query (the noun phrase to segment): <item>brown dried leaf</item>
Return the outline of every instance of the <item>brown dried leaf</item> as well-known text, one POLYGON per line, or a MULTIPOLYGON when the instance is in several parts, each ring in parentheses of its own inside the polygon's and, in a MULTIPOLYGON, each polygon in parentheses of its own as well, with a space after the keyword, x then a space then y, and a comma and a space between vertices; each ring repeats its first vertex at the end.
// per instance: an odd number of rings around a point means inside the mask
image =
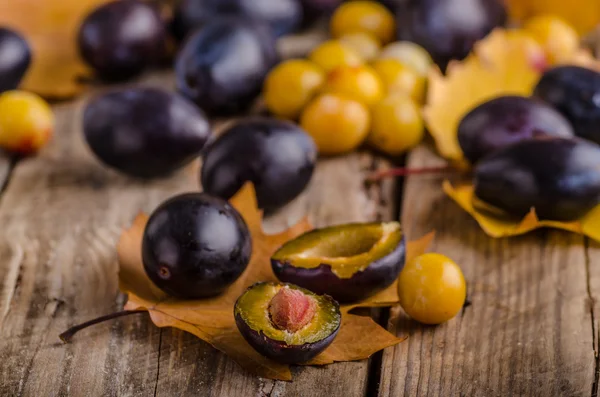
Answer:
POLYGON ((17 31, 25 37, 32 49, 32 64, 22 84, 23 89, 34 92, 46 97, 59 98, 70 97, 80 92, 85 87, 77 80, 83 76, 90 75, 89 70, 82 62, 78 54, 76 38, 80 24, 84 17, 97 6, 110 0, 2 0, 0 4, 0 26, 5 26, 17 31))
MULTIPOLYGON (((288 366, 274 362, 262 356, 249 346, 238 331, 233 318, 233 307, 236 300, 247 287, 259 281, 277 281, 270 267, 270 257, 283 243, 312 228, 306 219, 280 234, 266 235, 262 229, 262 214, 257 208, 253 186, 247 183, 230 202, 242 214, 251 232, 253 239, 253 253, 249 266, 242 276, 221 296, 200 300, 179 300, 169 297, 155 287, 145 274, 141 256, 141 240, 148 217, 143 214, 138 215, 131 228, 124 231, 118 245, 120 289, 129 295, 125 308, 129 310, 144 309, 149 311, 152 321, 159 327, 175 327, 192 333, 226 354, 247 370, 265 378, 291 380, 291 374, 288 366)), ((313 365, 323 365, 335 362, 365 359, 377 351, 405 340, 392 335, 369 318, 348 313, 350 309, 359 306, 388 306, 398 302, 396 283, 389 288, 357 305, 342 307, 342 325, 339 333, 331 346, 308 364, 313 365)), ((433 236, 429 235, 407 246, 408 258, 424 252, 433 236)))

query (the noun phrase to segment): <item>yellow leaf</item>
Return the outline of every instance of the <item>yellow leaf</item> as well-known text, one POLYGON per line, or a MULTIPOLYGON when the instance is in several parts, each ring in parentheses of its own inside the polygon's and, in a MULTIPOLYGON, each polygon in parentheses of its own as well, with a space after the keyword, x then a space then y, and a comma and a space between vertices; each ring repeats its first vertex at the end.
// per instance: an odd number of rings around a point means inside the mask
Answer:
POLYGON ((443 184, 443 190, 450 197, 462 208, 473 217, 484 231, 488 235, 495 238, 512 236, 524 234, 535 229, 546 227, 564 230, 585 235, 595 240, 600 242, 600 205, 594 208, 578 221, 571 222, 567 222, 544 220, 539 220, 533 208, 526 216, 521 219, 497 217, 478 210, 473 206, 474 190, 473 184, 469 182, 453 186, 447 179, 443 184))
MULTIPOLYGON (((279 234, 267 236, 262 229, 262 213, 258 210, 254 190, 251 184, 246 184, 230 202, 239 211, 249 227, 253 242, 253 253, 248 267, 241 277, 220 296, 199 300, 180 300, 170 297, 154 286, 144 271, 141 255, 141 243, 145 225, 149 217, 140 213, 131 227, 123 232, 118 247, 120 289, 129 295, 125 310, 147 310, 155 324, 160 327, 175 327, 192 333, 226 354, 247 370, 259 376, 273 379, 290 380, 292 375, 287 365, 277 363, 262 356, 248 345, 235 326, 233 307, 237 299, 248 286, 260 281, 277 281, 272 271, 269 258, 283 243, 310 229, 310 223, 305 219, 295 226, 279 234)), ((329 364, 334 362, 364 359, 384 348, 400 342, 404 339, 391 334, 368 317, 350 314, 349 310, 357 306, 366 307, 390 306, 399 301, 395 283, 386 290, 356 305, 342 307, 342 326, 332 345, 308 364, 313 365, 329 364)), ((407 244, 407 258, 424 253, 434 234, 429 234, 421 239, 407 244)))
POLYGON ((534 16, 552 14, 559 16, 568 22, 582 35, 589 33, 592 30, 600 23, 600 2, 596 0, 506 0, 508 11, 511 18, 517 21, 523 21, 534 16))

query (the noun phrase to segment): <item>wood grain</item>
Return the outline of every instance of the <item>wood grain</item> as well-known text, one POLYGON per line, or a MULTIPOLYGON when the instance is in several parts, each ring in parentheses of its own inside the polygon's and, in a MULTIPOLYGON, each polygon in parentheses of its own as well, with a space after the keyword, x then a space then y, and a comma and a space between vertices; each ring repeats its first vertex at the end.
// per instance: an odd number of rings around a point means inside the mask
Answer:
MULTIPOLYGON (((472 219, 442 193, 440 177, 414 176, 406 182, 402 209, 404 226, 409 236, 418 236, 435 228, 437 235, 431 250, 446 254, 460 264, 468 282, 468 293, 471 304, 456 318, 438 327, 422 326, 407 318, 399 308, 393 309, 389 323, 389 330, 409 334, 409 340, 384 352, 379 396, 586 396, 591 394, 594 377, 594 341, 586 267, 586 254, 583 237, 556 231, 542 231, 511 239, 493 239, 486 236, 472 219)), ((434 166, 439 160, 424 146, 411 153, 409 167, 434 166)))
POLYGON ((81 128, 82 101, 55 107, 58 122, 55 140, 38 156, 24 159, 15 167, 0 204, 0 245, 2 274, 7 275, 2 281, 0 359, 4 363, 0 368, 0 395, 109 395, 153 392, 156 380, 159 332, 143 316, 101 325, 85 332, 76 344, 64 345, 56 338, 69 325, 120 309, 124 300, 117 293, 117 270, 115 244, 122 227, 129 224, 139 210, 149 211, 161 201, 175 193, 199 188, 195 175, 187 170, 171 178, 154 183, 147 183, 131 180, 101 166, 92 156, 83 142, 81 128))

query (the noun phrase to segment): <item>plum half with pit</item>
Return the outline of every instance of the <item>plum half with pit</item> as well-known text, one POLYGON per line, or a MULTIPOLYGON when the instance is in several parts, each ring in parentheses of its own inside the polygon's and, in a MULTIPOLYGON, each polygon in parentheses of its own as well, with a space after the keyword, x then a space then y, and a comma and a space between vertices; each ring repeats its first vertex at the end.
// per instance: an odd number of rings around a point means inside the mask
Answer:
POLYGON ((578 219, 600 203, 600 146, 579 138, 568 138, 546 137, 515 143, 482 159, 475 168, 474 183, 475 198, 473 204, 484 211, 518 217, 525 216, 533 207, 540 219, 571 221, 578 219))
POLYGON ((182 0, 175 8, 172 28, 175 36, 180 40, 184 39, 196 30, 202 27, 209 22, 219 18, 228 17, 235 17, 251 19, 267 24, 276 36, 281 36, 296 31, 299 27, 302 20, 302 8, 298 0, 182 0))
POLYGON ((250 286, 237 300, 234 307, 234 313, 236 324, 242 335, 255 350, 266 357, 282 363, 293 364, 306 362, 317 356, 333 342, 339 330, 341 323, 341 315, 339 304, 329 296, 316 294, 310 291, 291 284, 285 284, 270 282, 262 282, 250 286))
POLYGON ((31 62, 31 50, 26 40, 21 35, 14 31, 9 29, 0 27, 0 92, 16 89, 24 76, 31 62))
POLYGON ((182 167, 198 157, 211 133, 210 125, 203 112, 194 105, 178 95, 158 88, 132 88, 107 93, 94 98, 89 103, 84 111, 83 124, 84 135, 89 146, 94 153, 103 163, 124 173, 135 177, 148 178, 165 176, 182 167))
POLYGON ((396 14, 398 18, 398 39, 414 42, 427 50, 435 62, 444 70, 451 59, 461 60, 466 57, 476 42, 484 37, 495 28, 504 24, 507 17, 504 2, 500 0, 407 0, 400 5, 396 14))
POLYGON ((327 294, 342 303, 348 303, 360 301, 390 286, 397 278, 405 263, 405 238, 399 222, 388 222, 384 223, 356 223, 332 226, 310 231, 286 243, 272 255, 271 262, 274 273, 280 281, 292 283, 320 294, 327 294))
POLYGON ((600 144, 600 75, 597 71, 577 66, 559 66, 545 72, 535 88, 534 95, 551 105, 564 115, 572 124, 576 135, 580 137, 600 144))
POLYGON ((261 118, 257 117, 239 121, 220 135, 206 150, 203 156, 203 166, 201 170, 201 184, 206 192, 228 199, 234 195, 247 181, 253 182, 255 188, 259 207, 271 211, 279 208, 297 197, 309 183, 316 163, 317 153, 315 143, 299 126, 291 122, 270 118, 261 118))
POLYGON ((236 18, 225 18, 211 21, 191 35, 177 56, 175 64, 177 90, 211 115, 230 115, 238 113, 248 108, 260 93, 265 78, 270 69, 277 63, 278 59, 274 38, 267 27, 261 24, 236 18))
POLYGON ((517 96, 501 96, 482 103, 466 115, 461 121, 458 128, 458 140, 465 157, 473 164, 483 157, 502 148, 519 141, 545 136, 574 137, 573 129, 570 124, 564 117, 548 104, 536 99, 517 96))
POLYGON ((118 81, 135 77, 150 66, 155 65, 162 60, 166 52, 166 29, 157 8, 148 2, 137 0, 118 0, 101 5, 85 18, 81 25, 78 36, 78 43, 81 56, 94 70, 101 79, 109 81, 118 81))
POLYGON ((145 271, 154 284, 171 296, 186 299, 198 299, 218 295, 239 278, 249 263, 252 249, 251 235, 246 224, 241 216, 228 202, 204 193, 186 193, 174 197, 161 204, 151 215, 144 230, 142 246, 142 257, 145 271))

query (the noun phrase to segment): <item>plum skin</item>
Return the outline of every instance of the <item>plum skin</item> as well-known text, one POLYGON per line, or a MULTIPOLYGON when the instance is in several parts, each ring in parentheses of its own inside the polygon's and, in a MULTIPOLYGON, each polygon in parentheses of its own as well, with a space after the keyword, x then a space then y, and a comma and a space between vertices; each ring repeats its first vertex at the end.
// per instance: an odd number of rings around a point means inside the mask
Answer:
POLYGON ((264 25, 235 18, 222 18, 208 23, 189 37, 178 54, 175 63, 176 85, 179 92, 211 115, 226 116, 236 114, 249 108, 261 91, 264 80, 268 72, 279 61, 274 38, 264 25))
POLYGON ((560 66, 546 71, 534 89, 534 95, 551 105, 566 117, 571 123, 577 136, 600 144, 600 88, 600 72, 577 66, 560 66))
POLYGON ((9 29, 0 27, 0 92, 16 89, 24 76, 31 62, 31 50, 26 40, 18 33, 9 29))
POLYGON ((247 226, 239 213, 224 200, 204 193, 187 193, 172 198, 163 203, 152 213, 145 228, 142 243, 142 256, 145 271, 154 284, 171 296, 186 299, 199 299, 220 294, 240 276, 246 268, 250 260, 252 248, 251 236, 247 226))
POLYGON ((339 278, 332 270, 331 265, 324 263, 314 268, 308 268, 296 267, 291 261, 271 259, 272 270, 280 281, 298 285, 316 293, 329 295, 341 303, 350 303, 360 301, 386 288, 396 280, 405 264, 406 250, 406 243, 404 235, 392 252, 385 256, 370 263, 364 270, 356 272, 349 278, 339 278))
POLYGON ((206 192, 228 199, 233 196, 247 181, 251 181, 255 187, 259 207, 269 211, 275 210, 288 203, 300 194, 308 184, 312 176, 317 156, 317 149, 311 138, 299 127, 291 122, 267 118, 252 118, 240 121, 231 127, 209 146, 203 155, 204 162, 201 171, 201 183, 206 192))
POLYGON ((504 24, 507 18, 505 7, 500 0, 481 0, 471 1, 473 8, 466 9, 465 0, 406 0, 398 8, 398 39, 415 42, 427 50, 435 62, 444 71, 451 59, 461 60, 466 57, 471 50, 475 42, 483 38, 496 27, 504 24), (468 22, 465 18, 469 18, 468 22))
POLYGON ((150 65, 158 63, 164 57, 166 50, 166 29, 157 9, 148 3, 137 0, 118 0, 101 5, 85 18, 78 33, 78 45, 81 56, 96 72, 100 78, 109 81, 117 81, 129 79, 139 74, 150 65))
POLYGON ((523 141, 509 146, 482 159, 475 168, 474 183, 475 198, 484 202, 483 210, 488 205, 504 211, 510 215, 522 217, 534 207, 539 218, 562 221, 570 221, 578 219, 600 203, 600 146, 578 138, 565 139, 552 137, 523 141))
POLYGON ((302 9, 297 0, 183 0, 175 7, 172 27, 173 33, 178 40, 183 40, 192 32, 214 19, 225 17, 234 17, 251 18, 259 22, 267 23, 277 37, 296 31, 302 19, 302 9))
POLYGON ((134 88, 111 92, 92 99, 84 111, 83 124, 84 135, 89 146, 96 156, 105 164, 131 176, 142 178, 162 177, 167 175, 197 158, 211 134, 211 129, 208 121, 203 112, 180 96, 157 88, 134 88))
POLYGON ((458 140, 465 157, 473 164, 488 154, 519 141, 543 136, 574 137, 573 129, 570 124, 561 114, 545 103, 535 99, 517 96, 501 96, 482 103, 467 114, 461 121, 458 128, 458 140))

